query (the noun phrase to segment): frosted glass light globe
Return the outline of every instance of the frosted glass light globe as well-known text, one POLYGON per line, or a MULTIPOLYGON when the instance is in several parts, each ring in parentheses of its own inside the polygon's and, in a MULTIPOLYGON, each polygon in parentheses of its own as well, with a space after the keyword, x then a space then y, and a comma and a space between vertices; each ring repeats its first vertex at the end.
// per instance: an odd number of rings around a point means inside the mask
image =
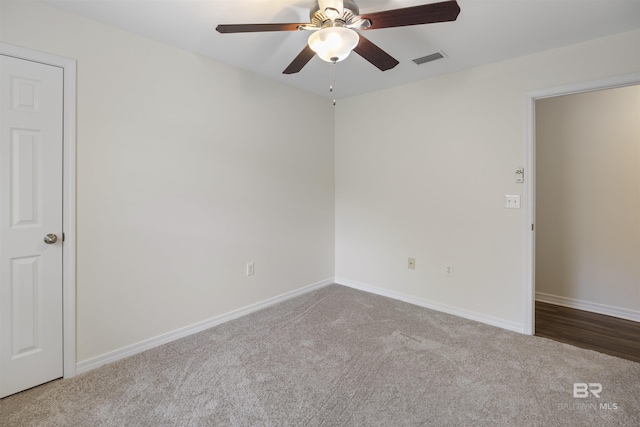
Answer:
POLYGON ((328 27, 315 32, 311 34, 308 40, 309 47, 323 60, 327 62, 338 62, 347 58, 350 53, 357 45, 359 41, 359 36, 357 32, 348 28, 340 27, 328 27))

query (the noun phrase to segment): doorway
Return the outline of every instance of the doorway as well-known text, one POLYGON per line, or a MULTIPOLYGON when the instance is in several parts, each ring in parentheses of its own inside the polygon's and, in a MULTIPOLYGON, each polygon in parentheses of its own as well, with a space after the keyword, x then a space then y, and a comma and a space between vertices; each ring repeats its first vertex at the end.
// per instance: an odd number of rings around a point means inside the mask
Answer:
POLYGON ((631 74, 565 86, 541 90, 525 94, 525 144, 526 166, 530 173, 530 178, 525 187, 525 198, 528 208, 526 212, 525 270, 524 315, 523 324, 525 333, 533 335, 535 331, 536 269, 536 207, 536 146, 535 142, 536 134, 536 120, 535 105, 537 100, 561 96, 623 87, 640 84, 640 74, 631 74))
POLYGON ((0 318, 0 398, 52 379, 75 376, 75 264, 75 114, 76 62, 72 60, 0 43, 2 66, 3 117, 2 134, 2 211, 0 216, 2 235, 2 312, 0 318))

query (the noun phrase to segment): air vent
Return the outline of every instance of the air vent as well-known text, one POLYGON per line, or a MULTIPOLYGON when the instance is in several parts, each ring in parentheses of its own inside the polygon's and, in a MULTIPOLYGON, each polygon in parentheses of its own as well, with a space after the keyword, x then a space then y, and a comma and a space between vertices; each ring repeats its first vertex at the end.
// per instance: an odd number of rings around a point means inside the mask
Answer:
POLYGON ((429 62, 443 58, 446 56, 444 52, 440 51, 426 56, 414 59, 412 61, 419 65, 429 62))

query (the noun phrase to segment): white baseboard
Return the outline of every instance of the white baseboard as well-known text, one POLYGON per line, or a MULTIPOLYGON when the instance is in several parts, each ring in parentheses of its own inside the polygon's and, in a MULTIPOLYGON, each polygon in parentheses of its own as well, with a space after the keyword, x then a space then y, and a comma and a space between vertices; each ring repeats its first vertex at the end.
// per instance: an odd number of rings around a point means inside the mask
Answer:
POLYGON ((227 322, 281 302, 304 294, 331 284, 335 283, 334 278, 330 278, 268 299, 197 323, 118 349, 80 362, 76 364, 76 374, 84 373, 102 366, 159 346, 227 322))
POLYGON ((640 322, 640 311, 633 310, 580 300, 553 295, 539 292, 536 292, 536 301, 572 308, 615 317, 633 321, 640 322))
POLYGON ((344 278, 336 277, 335 283, 345 286, 398 300, 422 307, 431 309, 487 324, 520 333, 524 333, 523 325, 521 323, 513 322, 487 315, 462 309, 444 304, 416 297, 361 283, 344 278))

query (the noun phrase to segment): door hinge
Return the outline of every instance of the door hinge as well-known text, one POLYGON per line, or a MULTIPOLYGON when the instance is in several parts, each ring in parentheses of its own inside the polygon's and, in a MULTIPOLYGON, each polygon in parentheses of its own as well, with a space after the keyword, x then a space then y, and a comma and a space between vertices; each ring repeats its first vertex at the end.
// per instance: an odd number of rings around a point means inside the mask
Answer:
POLYGON ((534 224, 531 224, 531 230, 534 231, 534 224))
POLYGON ((65 233, 62 233, 62 240, 64 243, 65 239, 65 233))

